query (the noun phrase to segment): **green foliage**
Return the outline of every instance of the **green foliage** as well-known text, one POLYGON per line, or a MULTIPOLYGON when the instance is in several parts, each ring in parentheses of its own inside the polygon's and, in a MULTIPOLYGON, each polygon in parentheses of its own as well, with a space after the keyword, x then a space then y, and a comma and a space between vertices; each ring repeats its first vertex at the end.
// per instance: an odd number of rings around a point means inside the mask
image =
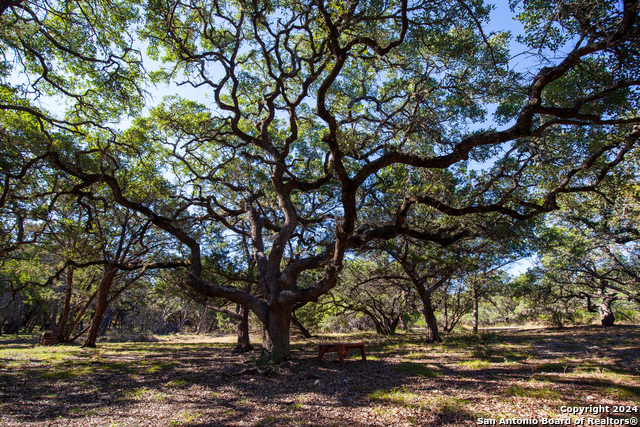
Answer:
POLYGON ((489 362, 484 360, 473 360, 471 361, 465 361, 460 363, 460 365, 464 368, 472 370, 476 370, 485 369, 489 367, 489 362))

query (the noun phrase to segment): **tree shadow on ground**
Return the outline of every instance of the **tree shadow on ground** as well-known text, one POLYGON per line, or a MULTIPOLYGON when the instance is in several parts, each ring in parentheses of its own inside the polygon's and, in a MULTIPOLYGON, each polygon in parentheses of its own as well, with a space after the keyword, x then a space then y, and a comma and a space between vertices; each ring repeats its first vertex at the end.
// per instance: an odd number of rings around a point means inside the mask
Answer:
POLYGON ((251 425, 395 425, 458 425, 492 413, 491 405, 512 406, 524 416, 522 405, 529 405, 532 410, 547 407, 552 416, 561 405, 584 406, 587 398, 594 398, 590 403, 638 401, 640 388, 627 363, 637 359, 639 328, 622 328, 601 338, 602 330, 567 329, 540 332, 518 331, 480 337, 451 337, 443 345, 425 346, 413 336, 368 337, 367 361, 360 360, 357 351, 341 367, 334 352, 327 354, 322 362, 317 362, 317 341, 294 344, 291 360, 278 364, 256 364, 258 353, 235 354, 228 345, 160 343, 131 343, 107 346, 103 349, 87 351, 76 348, 55 348, 62 356, 56 360, 34 357, 37 348, 20 353, 25 348, 18 344, 14 350, 23 355, 0 363, 0 412, 6 425, 72 425, 91 424, 220 426, 251 425), (588 344, 593 340, 608 340, 607 359, 599 360, 588 344), (562 352, 553 342, 562 342, 567 351, 562 352))

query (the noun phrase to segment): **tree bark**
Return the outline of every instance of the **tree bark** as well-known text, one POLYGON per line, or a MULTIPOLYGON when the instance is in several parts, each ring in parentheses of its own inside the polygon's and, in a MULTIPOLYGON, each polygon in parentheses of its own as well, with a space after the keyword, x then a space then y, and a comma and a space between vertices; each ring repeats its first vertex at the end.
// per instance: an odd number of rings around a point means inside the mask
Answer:
POLYGON ((391 322, 389 326, 389 332, 391 335, 395 334, 397 327, 400 321, 401 314, 398 314, 391 322))
POLYGON ((275 361, 286 360, 290 359, 290 349, 289 340, 291 316, 293 304, 277 303, 270 305, 266 324, 264 325, 263 342, 263 351, 268 353, 269 357, 275 361))
POLYGON ((385 335, 385 333, 384 328, 383 328, 381 323, 378 319, 373 316, 369 316, 373 321, 376 328, 376 331, 378 335, 385 335))
POLYGON ((431 301, 430 295, 427 295, 423 300, 423 307, 425 318, 427 331, 426 332, 425 342, 430 343, 437 342, 441 342, 442 340, 439 334, 438 329, 437 322, 434 310, 431 301))
POLYGON ((590 312, 597 312, 600 314, 601 326, 613 326, 615 321, 615 317, 611 306, 613 302, 618 299, 615 294, 611 295, 606 295, 602 289, 596 296, 593 296, 582 292, 578 295, 582 298, 586 298, 587 302, 587 310, 590 312), (602 302, 595 304, 596 309, 592 303, 590 298, 602 298, 602 302))
POLYGON ((13 318, 11 318, 11 322, 5 332, 7 335, 14 334, 14 333, 18 335, 21 324, 21 318, 17 317, 13 318))
POLYGON ((602 302, 597 305, 601 320, 601 326, 613 326, 615 321, 615 317, 611 306, 615 298, 611 296, 603 296, 602 302))
POLYGON ((238 316, 236 319, 237 323, 237 345, 235 350, 239 352, 248 352, 254 349, 250 343, 249 328, 249 310, 245 307, 239 304, 237 306, 236 312, 238 316))
POLYGON ((108 267, 100 284, 96 309, 96 311, 93 317, 89 330, 88 336, 82 346, 83 348, 87 347, 92 348, 96 348, 96 342, 101 323, 108 304, 108 295, 118 269, 112 267, 108 267))
POLYGON ((155 333, 162 333, 160 332, 164 329, 166 314, 167 316, 168 306, 165 306, 156 326, 153 331, 155 333))

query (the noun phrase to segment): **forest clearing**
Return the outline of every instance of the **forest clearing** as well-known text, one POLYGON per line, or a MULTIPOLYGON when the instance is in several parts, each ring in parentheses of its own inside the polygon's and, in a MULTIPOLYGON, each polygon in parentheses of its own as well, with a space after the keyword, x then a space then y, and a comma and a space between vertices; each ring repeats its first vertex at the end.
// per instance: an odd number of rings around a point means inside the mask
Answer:
POLYGON ((522 327, 483 330, 478 337, 462 331, 446 337, 443 343, 425 345, 418 331, 386 336, 369 333, 330 335, 309 340, 292 340, 292 359, 278 364, 257 364, 258 351, 241 354, 233 352, 233 337, 216 338, 187 335, 157 337, 155 342, 103 343, 97 350, 70 346, 43 347, 35 345, 37 337, 2 337, 0 343, 0 423, 4 426, 297 426, 448 426, 479 425, 478 419, 554 419, 581 418, 561 411, 561 407, 629 407, 631 413, 583 414, 587 418, 638 419, 636 409, 640 402, 640 326, 584 326, 559 329, 522 327), (333 352, 317 363, 317 344, 321 342, 362 340, 366 342, 367 361, 360 360, 358 352, 352 353, 342 368, 333 352))
POLYGON ((640 4, 639 0, 513 0, 491 3, 481 0, 0 0, 0 427, 79 426, 294 426, 637 425, 640 388, 640 4), (354 350, 343 365, 342 343, 358 350, 363 341, 366 361, 354 350), (319 361, 319 344, 332 349, 319 361))

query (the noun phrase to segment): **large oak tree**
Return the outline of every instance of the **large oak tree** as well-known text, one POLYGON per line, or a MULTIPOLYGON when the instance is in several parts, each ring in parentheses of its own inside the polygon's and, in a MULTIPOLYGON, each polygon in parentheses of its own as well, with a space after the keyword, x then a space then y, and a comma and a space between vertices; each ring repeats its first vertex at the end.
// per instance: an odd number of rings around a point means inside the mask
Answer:
POLYGON ((621 163, 638 139, 638 1, 573 2, 529 1, 517 4, 527 32, 520 37, 537 69, 513 70, 507 32, 487 33, 482 26, 489 19, 490 7, 478 1, 455 0, 429 1, 204 1, 151 0, 143 3, 21 3, 3 11, 3 46, 20 56, 25 72, 33 78, 26 85, 70 100, 64 117, 15 101, 16 85, 7 84, 1 109, 12 114, 29 114, 39 119, 46 143, 26 159, 43 158, 69 178, 67 191, 95 191, 106 186, 115 202, 142 215, 184 245, 190 262, 187 284, 205 296, 226 298, 251 309, 265 326, 265 347, 278 359, 288 357, 290 316, 294 305, 314 301, 334 287, 347 252, 370 242, 404 236, 445 245, 470 235, 558 209, 565 193, 594 191, 613 167, 621 163), (209 223, 228 229, 217 237, 250 240, 260 292, 253 294, 205 279, 202 258, 215 248, 206 232, 209 223), (205 101, 171 97, 128 123, 111 129, 108 122, 118 120, 123 111, 137 116, 142 102, 140 57, 132 47, 143 40, 149 56, 162 65, 148 74, 155 82, 191 85, 209 97, 205 101), (136 182, 173 194, 149 203, 137 195, 136 182), (58 134, 74 140, 75 148, 55 146, 58 134), (76 24, 63 31, 70 15, 76 24), (9 35, 7 25, 21 29, 9 35))

